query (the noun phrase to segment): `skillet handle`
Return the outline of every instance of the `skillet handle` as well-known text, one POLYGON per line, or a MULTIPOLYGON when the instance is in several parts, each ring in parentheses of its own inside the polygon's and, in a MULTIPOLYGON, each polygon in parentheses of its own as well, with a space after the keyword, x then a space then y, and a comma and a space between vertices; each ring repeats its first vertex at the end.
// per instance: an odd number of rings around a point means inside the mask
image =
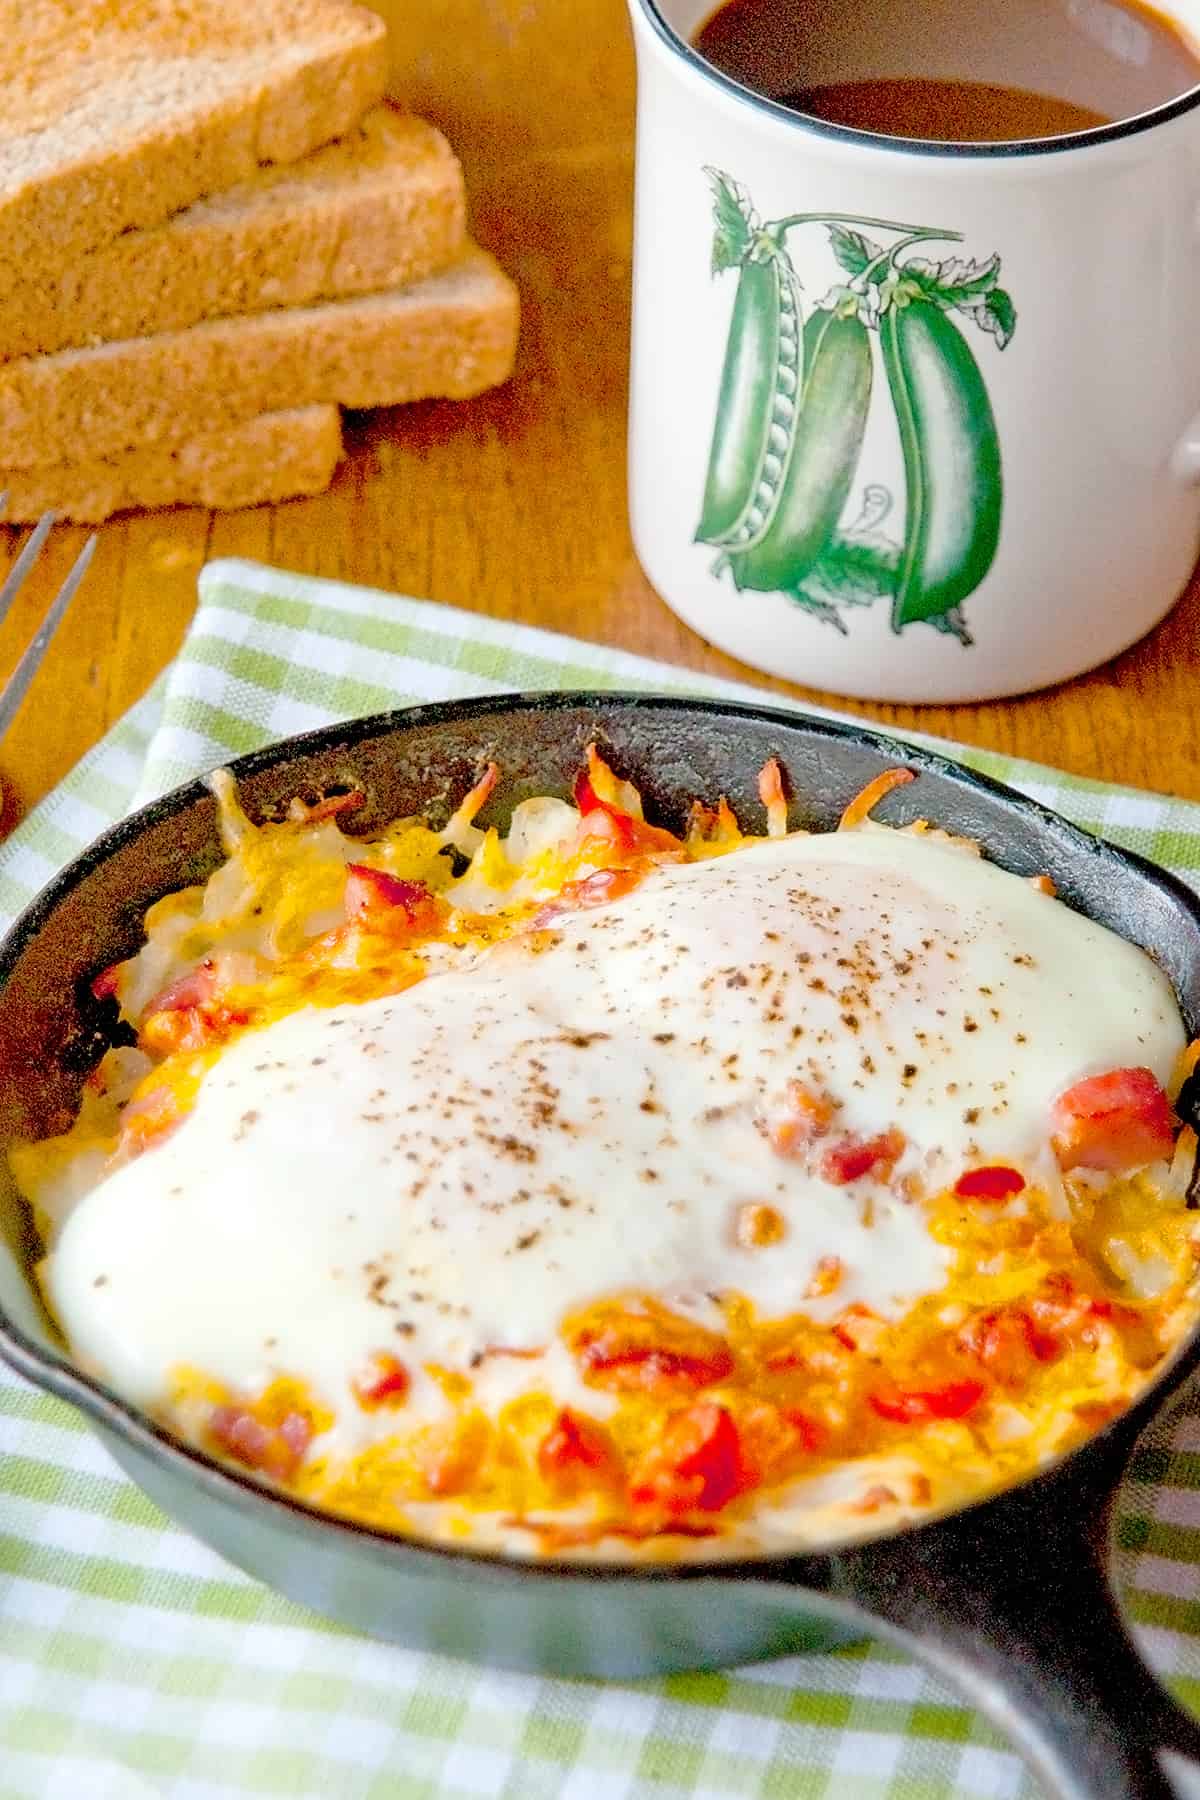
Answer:
POLYGON ((1054 1800, 1182 1800, 1200 1795, 1200 1724, 1178 1706, 1143 1663, 1125 1629, 1103 1569, 1103 1521, 1078 1493, 1050 1488, 1051 1502, 1017 1491, 970 1513, 901 1537, 857 1548, 833 1558, 832 1589, 897 1630, 890 1632, 988 1717, 1014 1743, 1054 1800))

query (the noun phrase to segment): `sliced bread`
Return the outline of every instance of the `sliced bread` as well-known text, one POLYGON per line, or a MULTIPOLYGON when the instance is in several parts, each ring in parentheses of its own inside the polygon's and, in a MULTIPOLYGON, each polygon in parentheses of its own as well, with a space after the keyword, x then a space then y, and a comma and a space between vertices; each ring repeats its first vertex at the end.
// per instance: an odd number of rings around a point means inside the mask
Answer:
POLYGON ((293 164, 258 168, 249 179, 223 194, 203 199, 157 226, 128 232, 68 264, 55 287, 17 268, 0 292, 0 359, 181 329, 200 320, 290 306, 397 286, 445 266, 465 245, 465 203, 461 167, 442 135, 431 125, 386 105, 372 109, 346 136, 293 164))
POLYGON ((63 518, 92 523, 128 508, 188 504, 216 508, 234 508, 322 492, 328 485, 341 454, 340 414, 335 406, 317 406, 265 414, 217 431, 201 432, 179 448, 138 448, 112 457, 31 469, 0 469, 0 489, 7 490, 6 522, 33 521, 52 508, 63 518))
POLYGON ((151 226, 206 194, 218 192, 248 178, 260 163, 291 162, 347 130, 381 97, 387 77, 386 29, 377 16, 349 0, 39 0, 0 0, 0 245, 0 293, 12 272, 43 275, 49 287, 72 261, 129 228, 151 226))
POLYGON ((447 270, 405 287, 308 308, 286 309, 200 323, 182 330, 0 364, 0 464, 17 468, 113 454, 134 445, 172 445, 258 414, 325 402, 366 409, 430 397, 465 398, 505 380, 512 370, 518 327, 518 298, 514 286, 488 254, 473 245, 447 270))

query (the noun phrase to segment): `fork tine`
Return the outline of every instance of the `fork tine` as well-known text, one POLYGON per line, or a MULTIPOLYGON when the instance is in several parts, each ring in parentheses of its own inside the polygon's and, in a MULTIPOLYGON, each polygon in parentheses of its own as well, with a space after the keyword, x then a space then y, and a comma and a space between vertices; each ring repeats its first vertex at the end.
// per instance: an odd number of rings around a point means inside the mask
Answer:
MULTIPOLYGON (((10 725, 42 661, 46 651, 92 559, 98 539, 94 534, 83 547, 56 598, 0 695, 0 735, 10 725)), ((52 515, 47 515, 39 522, 38 533, 53 522, 52 515)), ((0 589, 0 609, 4 604, 4 592, 0 589)), ((33 543, 32 537, 23 556, 33 543)))
POLYGON ((9 610, 33 563, 39 554, 54 523, 55 517, 54 512, 48 512, 41 517, 11 569, 0 590, 0 625, 4 622, 9 610))

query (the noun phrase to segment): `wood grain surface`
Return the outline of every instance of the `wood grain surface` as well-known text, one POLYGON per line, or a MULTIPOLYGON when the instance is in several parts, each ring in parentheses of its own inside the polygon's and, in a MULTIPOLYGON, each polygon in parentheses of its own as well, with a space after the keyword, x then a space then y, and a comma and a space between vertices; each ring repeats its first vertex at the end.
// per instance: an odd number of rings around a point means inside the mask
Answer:
MULTIPOLYGON (((350 421, 350 457, 324 497, 222 516, 191 509, 121 517, 101 529, 97 557, 64 639, 55 646, 0 755, 0 775, 10 796, 6 824, 39 798, 137 698, 179 645, 194 605, 196 576, 205 559, 232 553, 537 624, 783 691, 783 684, 747 670, 691 633, 659 600, 639 570, 629 540, 625 494, 625 436, 634 94, 633 60, 623 0, 374 0, 394 28, 394 92, 445 129, 466 166, 476 232, 518 279, 525 309, 518 374, 507 388, 468 404, 425 404, 350 421)), ((1081 774, 1200 798, 1200 584, 1147 640, 1089 677, 1022 700, 971 706, 917 708, 834 702, 863 715, 1054 763, 1081 774)), ((0 634, 0 680, 8 674, 85 536, 62 526, 0 634)), ((13 557, 25 534, 0 532, 0 569, 13 557)))

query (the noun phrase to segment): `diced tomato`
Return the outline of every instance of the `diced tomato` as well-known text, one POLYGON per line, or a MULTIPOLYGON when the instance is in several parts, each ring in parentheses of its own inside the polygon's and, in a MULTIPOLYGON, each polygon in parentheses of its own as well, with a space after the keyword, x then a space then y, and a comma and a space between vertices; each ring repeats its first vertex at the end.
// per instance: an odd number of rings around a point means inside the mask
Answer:
POLYGON ((896 1390, 870 1394, 870 1405, 882 1418, 901 1423, 915 1423, 962 1418, 973 1411, 986 1393, 982 1382, 965 1379, 947 1383, 939 1388, 928 1390, 896 1390))
POLYGON ((954 1193, 960 1197, 976 1199, 987 1202, 1002 1202, 1023 1191, 1026 1185, 1025 1179, 1019 1171, 1010 1167, 997 1165, 976 1168, 965 1172, 955 1184, 954 1193))
POLYGON ((595 792, 588 772, 583 771, 577 776, 573 790, 574 803, 582 816, 587 817, 599 810, 615 810, 610 806, 606 808, 595 792))
POLYGON ((630 1487, 630 1497, 636 1505, 657 1506, 672 1514, 695 1510, 714 1511, 722 1507, 754 1481, 743 1464, 738 1433, 732 1417, 724 1407, 706 1401, 667 1418, 658 1444, 642 1463, 630 1487))
POLYGON ((619 1473, 620 1460, 609 1433, 595 1420, 586 1415, 563 1409, 539 1446, 537 1454, 538 1466, 543 1477, 553 1485, 570 1487, 578 1484, 581 1477, 607 1481, 619 1473))
POLYGON ((733 1371, 733 1355, 726 1347, 708 1356, 691 1354, 674 1349, 648 1346, 629 1346, 610 1351, 599 1345, 593 1345, 584 1353, 585 1376, 595 1384, 621 1391, 661 1391, 664 1387, 679 1386, 698 1388, 723 1380, 733 1371))
POLYGON ((797 1468, 826 1441, 826 1427, 806 1412, 763 1400, 748 1401, 744 1398, 736 1419, 743 1488, 778 1479, 797 1468))
POLYGON ((1014 1389, 1027 1383, 1035 1364, 1052 1362, 1070 1348, 1097 1348, 1108 1331, 1117 1330, 1142 1336, 1145 1322, 1134 1309, 1078 1289, 1064 1270, 1048 1274, 1035 1293, 1022 1304, 1008 1306, 973 1319, 958 1337, 959 1348, 976 1357, 996 1380, 1014 1389))
POLYGON ((1010 1389, 1026 1386, 1036 1363, 1052 1361, 1059 1355, 1059 1347, 1054 1339, 1037 1330, 1030 1314, 1016 1306, 1003 1308, 974 1319, 965 1327, 958 1340, 960 1349, 975 1357, 995 1380, 1010 1389))
POLYGON ((770 1126, 769 1138, 773 1149, 782 1156, 797 1157, 816 1139, 826 1132, 834 1114, 834 1106, 828 1096, 815 1094, 800 1082, 793 1080, 788 1083, 786 1093, 786 1110, 770 1126))
POLYGON ((806 1413, 798 1409, 784 1409, 783 1416, 796 1433, 804 1450, 810 1453, 816 1453, 822 1447, 828 1435, 825 1427, 806 1413))
POLYGON ((406 1400, 411 1385, 409 1371, 391 1352, 376 1352, 370 1359, 368 1366, 352 1379, 352 1389, 360 1405, 366 1410, 375 1410, 383 1406, 396 1407, 406 1400))
POLYGON ((313 1435, 311 1421, 302 1412, 289 1412, 276 1427, 265 1425, 245 1406, 222 1405, 214 1408, 209 1420, 209 1431, 225 1453, 244 1465, 282 1480, 288 1480, 298 1469, 313 1435))
POLYGON ((115 996, 122 967, 121 963, 113 963, 94 977, 90 985, 90 990, 94 998, 101 1000, 115 996))
POLYGON ((672 834, 633 816, 616 805, 598 796, 589 773, 583 772, 576 780, 573 796, 582 820, 580 834, 581 842, 593 838, 607 841, 622 855, 680 849, 679 840, 672 834))
POLYGON ((585 1330, 575 1341, 575 1350, 581 1363, 584 1378, 589 1384, 620 1392, 662 1393, 680 1389, 697 1389, 726 1379, 735 1367, 733 1354, 723 1338, 703 1328, 630 1313, 607 1320, 595 1330, 585 1330))
POLYGON ((348 864, 344 903, 348 922, 374 930, 410 933, 429 933, 437 930, 444 914, 444 906, 432 895, 424 882, 405 880, 363 864, 348 864))
POLYGON ((1118 1173, 1172 1156, 1177 1122, 1163 1088, 1150 1069, 1140 1067, 1114 1070, 1082 1080, 1056 1098, 1051 1109, 1055 1151, 1064 1170, 1083 1167, 1118 1173))
POLYGON ((832 1144, 823 1152, 819 1166, 822 1178, 835 1185, 845 1185, 869 1175, 886 1180, 905 1148, 904 1135, 893 1127, 885 1132, 864 1141, 848 1135, 832 1144))
POLYGON ((201 963, 171 983, 148 1003, 139 1031, 142 1047, 164 1056, 173 1052, 199 1050, 226 1037, 233 1030, 247 1023, 250 1015, 243 1010, 230 1007, 220 999, 216 963, 206 957, 201 963))
POLYGON ((1138 1332, 1144 1330, 1145 1322, 1136 1310, 1101 1296, 1093 1296, 1074 1286, 1069 1275, 1060 1271, 1047 1275, 1036 1294, 1026 1303, 1035 1331, 1057 1347, 1069 1342, 1093 1346, 1101 1340, 1098 1326, 1108 1325, 1138 1332))
POLYGON ((597 870, 584 877, 565 883, 557 897, 538 910, 530 922, 530 929, 542 929, 569 912, 609 903, 622 897, 636 887, 644 872, 641 866, 625 867, 597 870))

